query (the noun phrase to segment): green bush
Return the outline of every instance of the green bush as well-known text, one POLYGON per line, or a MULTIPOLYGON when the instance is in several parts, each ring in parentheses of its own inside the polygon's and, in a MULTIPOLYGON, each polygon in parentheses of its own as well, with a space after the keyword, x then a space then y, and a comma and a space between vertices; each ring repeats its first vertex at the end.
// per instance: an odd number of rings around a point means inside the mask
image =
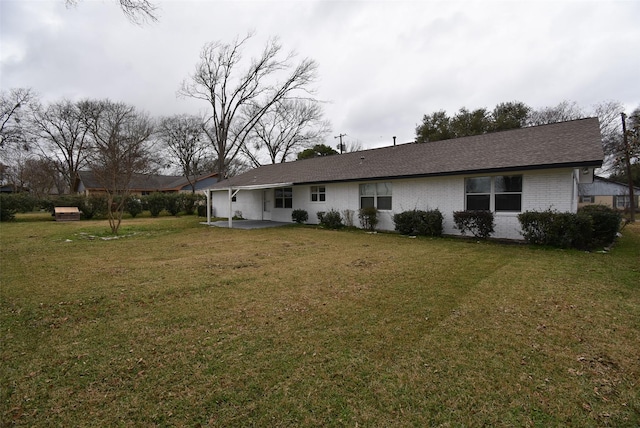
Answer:
MULTIPOLYGON (((204 195, 195 193, 180 193, 180 197, 181 203, 180 203, 182 211, 183 211, 188 215, 192 215, 196 212, 196 208, 199 202, 206 199, 204 195)), ((206 217, 206 210, 205 215, 206 217)))
POLYGON ((318 211, 318 217, 322 226, 331 229, 340 229, 344 227, 341 216, 339 212, 333 209, 330 210, 330 211, 322 213, 318 211))
POLYGON ((16 198, 14 194, 0 194, 0 221, 6 222, 7 221, 11 221, 15 219, 15 215, 18 211, 18 198, 16 198))
POLYGON ((470 211, 459 211, 453 213, 454 222, 456 226, 460 231, 462 235, 466 235, 467 232, 471 232, 476 238, 485 239, 489 237, 494 231, 495 224, 494 221, 494 215, 491 211, 479 210, 472 210, 470 211))
POLYGON ((85 199, 79 208, 83 215, 87 219, 91 219, 95 217, 104 217, 107 213, 108 208, 107 203, 107 197, 104 195, 92 195, 85 199))
POLYGON ((143 211, 143 206, 141 200, 136 196, 129 196, 125 202, 125 211, 127 212, 134 218, 143 211))
POLYGON ((438 209, 425 211, 413 209, 415 210, 406 211, 394 215, 393 220, 394 220, 395 230, 402 234, 407 235, 442 236, 443 226, 443 215, 438 209))
POLYGON ((521 225, 523 238, 529 243, 540 245, 547 245, 562 248, 569 248, 588 249, 592 247, 593 243, 593 221, 590 215, 569 213, 564 213, 547 210, 542 212, 529 211, 519 214, 518 218, 521 225))
POLYGON ((155 192, 151 194, 144 197, 143 202, 144 206, 148 209, 153 217, 158 217, 165 208, 165 194, 159 192, 155 192))
POLYGON ((0 194, 0 221, 10 221, 14 219, 17 212, 20 212, 24 213, 33 211, 40 206, 40 201, 28 193, 14 193, 10 194, 0 194))
POLYGON ((305 223, 308 219, 308 213, 306 210, 300 209, 296 209, 292 211, 292 221, 297 222, 295 223, 301 224, 305 223))
POLYGON ((178 193, 164 193, 164 208, 168 211, 170 215, 175 216, 179 214, 182 209, 182 196, 178 193))
POLYGON ((590 216, 593 224, 592 247, 604 247, 613 243, 620 229, 622 220, 622 216, 620 212, 604 205, 588 205, 579 209, 577 213, 590 216))
POLYGON ((376 207, 368 207, 362 208, 358 211, 358 217, 362 226, 364 230, 374 231, 379 221, 378 216, 377 218, 378 211, 376 207))

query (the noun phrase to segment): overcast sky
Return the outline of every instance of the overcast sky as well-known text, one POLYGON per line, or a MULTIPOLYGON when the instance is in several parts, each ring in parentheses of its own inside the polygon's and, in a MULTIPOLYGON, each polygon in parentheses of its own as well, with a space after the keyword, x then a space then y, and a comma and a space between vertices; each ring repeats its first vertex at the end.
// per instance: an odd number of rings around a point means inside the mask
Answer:
POLYGON ((203 44, 212 41, 228 42, 253 30, 256 34, 248 48, 259 50, 270 36, 279 36, 285 50, 296 50, 301 58, 309 57, 319 62, 318 98, 327 101, 324 112, 334 131, 325 143, 335 146, 337 134, 347 134, 346 142, 359 142, 366 148, 390 144, 395 134, 399 143, 413 141, 416 127, 423 115, 443 109, 452 114, 462 107, 491 109, 499 102, 519 100, 537 109, 570 99, 586 109, 598 102, 613 100, 622 102, 629 111, 640 105, 640 0, 599 1, 310 1, 168 1, 152 0, 159 8, 159 21, 138 26, 128 21, 115 0, 80 0, 76 7, 66 7, 64 0, 0 0, 0 82, 3 90, 15 87, 32 87, 45 102, 62 99, 103 98, 126 102, 154 116, 206 112, 206 103, 176 97, 180 84, 193 71, 203 44))

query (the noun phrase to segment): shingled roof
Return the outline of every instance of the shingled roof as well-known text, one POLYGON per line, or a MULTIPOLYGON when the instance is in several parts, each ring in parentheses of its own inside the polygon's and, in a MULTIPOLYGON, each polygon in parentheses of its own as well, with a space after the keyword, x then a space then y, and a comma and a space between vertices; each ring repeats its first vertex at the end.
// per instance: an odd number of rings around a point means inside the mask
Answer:
POLYGON ((578 120, 441 141, 418 144, 412 143, 369 150, 263 166, 215 184, 211 189, 225 189, 231 187, 245 187, 288 184, 304 184, 436 176, 565 167, 598 167, 602 165, 603 155, 598 118, 588 118, 578 120))

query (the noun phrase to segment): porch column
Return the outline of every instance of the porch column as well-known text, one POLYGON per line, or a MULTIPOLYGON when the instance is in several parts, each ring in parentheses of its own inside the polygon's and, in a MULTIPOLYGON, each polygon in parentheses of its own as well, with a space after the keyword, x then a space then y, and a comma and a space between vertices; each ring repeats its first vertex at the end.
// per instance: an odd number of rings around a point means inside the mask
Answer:
POLYGON ((211 222, 212 201, 211 198, 211 190, 206 188, 205 193, 207 202, 207 224, 210 224, 211 222))
POLYGON ((231 187, 229 187, 228 192, 228 228, 231 229, 232 227, 232 200, 233 196, 231 187))

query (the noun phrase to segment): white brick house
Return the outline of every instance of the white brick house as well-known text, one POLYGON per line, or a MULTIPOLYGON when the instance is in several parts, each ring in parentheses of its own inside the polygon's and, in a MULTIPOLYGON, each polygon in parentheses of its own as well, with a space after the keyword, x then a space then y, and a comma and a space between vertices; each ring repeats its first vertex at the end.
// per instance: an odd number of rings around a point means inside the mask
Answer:
POLYGON ((208 199, 208 222, 212 216, 230 217, 239 210, 245 219, 290 222, 293 209, 305 209, 309 215, 309 223, 317 223, 317 212, 353 210, 356 226, 358 208, 375 205, 379 211, 379 230, 394 230, 393 215, 407 210, 418 209, 439 209, 444 217, 444 234, 458 234, 453 221, 453 212, 469 209, 488 209, 495 213, 496 228, 493 238, 522 239, 517 215, 523 211, 552 209, 563 212, 576 212, 578 204, 578 182, 591 182, 594 168, 601 166, 603 157, 598 119, 586 119, 470 137, 420 144, 406 144, 345 154, 264 166, 220 182, 206 191, 208 199))

